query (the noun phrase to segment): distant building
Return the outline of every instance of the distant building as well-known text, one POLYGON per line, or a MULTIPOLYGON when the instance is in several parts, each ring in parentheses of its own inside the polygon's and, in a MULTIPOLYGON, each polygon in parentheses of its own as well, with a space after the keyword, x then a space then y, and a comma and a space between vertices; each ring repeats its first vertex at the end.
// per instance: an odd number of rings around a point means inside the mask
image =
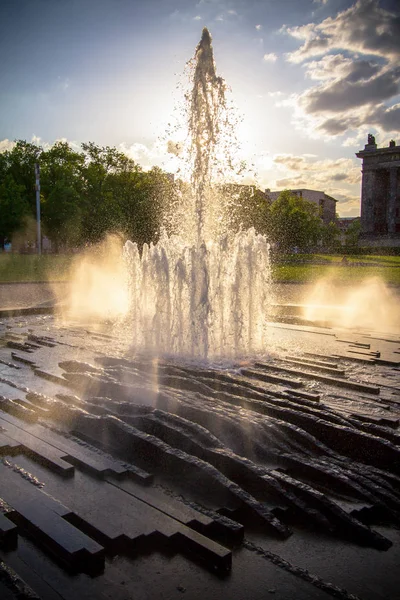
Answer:
MULTIPOLYGON (((290 189, 291 193, 317 205, 321 212, 321 217, 325 225, 336 221, 336 200, 330 196, 321 191, 318 191, 306 189, 290 189)), ((266 188, 265 193, 272 201, 277 199, 281 192, 277 191, 273 192, 266 188)))
POLYGON ((361 240, 370 245, 400 246, 400 146, 391 140, 388 147, 378 148, 373 135, 369 134, 368 141, 363 150, 359 151, 356 156, 362 159, 361 219, 361 240))

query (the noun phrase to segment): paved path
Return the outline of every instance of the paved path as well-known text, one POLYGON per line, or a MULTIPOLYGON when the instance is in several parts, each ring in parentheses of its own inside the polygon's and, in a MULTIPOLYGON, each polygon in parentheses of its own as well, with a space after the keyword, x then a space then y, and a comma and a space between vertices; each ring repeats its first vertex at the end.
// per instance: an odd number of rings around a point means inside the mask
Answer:
MULTIPOLYGON (((61 297, 68 291, 68 282, 43 283, 0 283, 0 310, 5 309, 25 308, 39 305, 50 302, 56 299, 56 293, 61 297)), ((305 303, 315 285, 313 284, 277 283, 272 286, 272 290, 275 304, 300 304, 305 303)), ((352 287, 348 285, 340 285, 335 288, 335 294, 334 303, 339 303, 352 287)), ((400 286, 390 286, 390 293, 398 297, 400 302, 400 286)))
POLYGON ((40 305, 55 300, 56 289, 62 293, 62 289, 67 289, 67 283, 0 283, 0 310, 4 309, 25 308, 40 305))

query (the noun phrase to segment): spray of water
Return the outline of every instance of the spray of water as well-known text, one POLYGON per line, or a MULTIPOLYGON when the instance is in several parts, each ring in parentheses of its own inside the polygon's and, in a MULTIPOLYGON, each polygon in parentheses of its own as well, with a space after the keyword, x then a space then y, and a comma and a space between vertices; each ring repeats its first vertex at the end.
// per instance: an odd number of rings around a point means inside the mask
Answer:
POLYGON ((366 280, 359 284, 348 287, 341 287, 328 278, 321 279, 313 286, 305 299, 304 308, 304 317, 311 321, 324 321, 338 327, 353 328, 361 328, 374 331, 394 333, 400 332, 399 298, 397 293, 391 289, 377 276, 366 280))
POLYGON ((190 107, 188 127, 191 140, 191 154, 193 158, 192 185, 196 200, 197 232, 197 239, 200 243, 204 238, 204 229, 205 207, 206 198, 212 182, 212 168, 215 163, 215 151, 219 141, 223 115, 226 114, 225 84, 224 80, 216 75, 211 38, 207 28, 203 28, 202 37, 196 49, 194 60, 195 65, 192 91, 190 97, 190 107))
POLYGON ((269 248, 265 238, 251 230, 235 234, 214 235, 224 229, 213 226, 224 214, 223 207, 215 205, 221 202, 221 195, 215 186, 215 175, 220 169, 221 152, 224 164, 233 165, 235 161, 229 155, 229 122, 226 98, 226 83, 216 73, 210 34, 205 28, 192 60, 192 88, 186 97, 188 105, 189 162, 191 167, 191 195, 195 202, 184 204, 187 214, 178 211, 179 219, 185 218, 192 225, 189 232, 182 226, 180 235, 169 237, 164 234, 156 245, 145 245, 141 253, 136 244, 127 241, 124 251, 130 274, 131 318, 134 346, 148 351, 204 358, 237 356, 257 353, 265 348, 266 322, 269 297, 270 268, 269 248))
MULTIPOLYGON (((237 150, 232 119, 226 97, 227 85, 216 73, 210 34, 205 28, 193 58, 189 61, 190 87, 186 95, 186 127, 188 134, 187 150, 181 152, 186 159, 182 172, 190 172, 190 181, 182 184, 181 200, 174 208, 172 230, 180 234, 168 236, 164 232, 156 245, 144 246, 141 252, 136 244, 127 241, 121 258, 121 244, 119 238, 109 238, 101 245, 77 257, 72 266, 69 285, 59 296, 59 319, 82 321, 105 319, 124 325, 120 330, 136 349, 157 354, 171 354, 194 358, 243 357, 262 353, 274 343, 266 326, 271 296, 270 289, 271 276, 268 244, 265 238, 250 230, 229 235, 229 203, 221 193, 221 172, 229 176, 229 168, 237 173, 238 163, 234 154, 237 150)), ((400 330, 398 296, 378 279, 342 289, 332 281, 324 279, 318 282, 303 301, 304 315, 308 320, 327 321, 337 326, 369 328, 392 332, 400 330)))

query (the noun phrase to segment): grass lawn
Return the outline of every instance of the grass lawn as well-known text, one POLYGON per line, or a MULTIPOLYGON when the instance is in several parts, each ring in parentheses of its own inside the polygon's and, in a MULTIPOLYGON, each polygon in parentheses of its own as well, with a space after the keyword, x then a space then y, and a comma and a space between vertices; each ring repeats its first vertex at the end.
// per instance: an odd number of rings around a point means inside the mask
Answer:
POLYGON ((36 255, 0 254, 0 282, 30 282, 53 281, 63 281, 67 280, 69 267, 73 258, 73 255, 44 255, 40 256, 36 255))
MULTIPOLYGON (((400 256, 392 256, 358 255, 353 256, 346 256, 349 264, 355 264, 357 265, 361 263, 365 266, 377 266, 390 267, 388 266, 396 267, 400 267, 400 256)), ((343 255, 312 255, 314 260, 318 260, 325 261, 331 263, 340 263, 343 258, 343 255)))
POLYGON ((334 255, 317 254, 313 255, 292 255, 279 258, 272 266, 273 279, 277 282, 306 283, 314 282, 322 278, 328 278, 337 283, 359 283, 374 277, 380 277, 386 284, 400 285, 400 256, 387 256, 361 255, 347 256, 347 265, 342 264, 343 255, 334 255))
POLYGON ((358 266, 329 266, 307 264, 309 265, 273 265, 272 269, 273 279, 277 282, 303 283, 314 282, 322 278, 328 278, 335 282, 342 283, 359 283, 373 277, 380 277, 386 284, 400 285, 400 267, 358 266))
MULTIPOLYGON (((292 257, 286 257, 285 261, 275 262, 272 267, 273 279, 278 282, 306 283, 315 281, 323 277, 328 277, 339 283, 358 283, 372 277, 379 277, 386 283, 400 285, 400 256, 347 256, 348 265, 341 266, 342 255, 295 255, 292 257)), ((67 281, 69 268, 76 255, 36 255, 0 254, 0 282, 18 282, 67 281)))

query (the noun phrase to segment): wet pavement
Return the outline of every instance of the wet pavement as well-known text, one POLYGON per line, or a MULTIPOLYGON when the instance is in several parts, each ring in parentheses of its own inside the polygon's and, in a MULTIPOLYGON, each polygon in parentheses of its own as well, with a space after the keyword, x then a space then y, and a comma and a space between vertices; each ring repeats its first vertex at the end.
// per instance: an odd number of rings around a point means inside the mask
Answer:
POLYGON ((0 283, 0 310, 9 309, 34 307, 46 303, 55 302, 58 294, 62 295, 67 288, 68 284, 59 282, 52 283, 48 282, 40 283, 0 283))
POLYGON ((398 598, 400 546, 400 435, 400 336, 271 322, 267 353, 256 358, 213 364, 134 355, 127 333, 94 323, 57 325, 52 315, 22 316, 0 320, 0 557, 13 573, 14 588, 8 581, 6 568, 0 563, 0 588, 15 598, 22 579, 31 593, 44 599, 103 598, 211 598, 218 596, 236 599, 275 597, 288 599, 327 598, 393 599, 398 598))

